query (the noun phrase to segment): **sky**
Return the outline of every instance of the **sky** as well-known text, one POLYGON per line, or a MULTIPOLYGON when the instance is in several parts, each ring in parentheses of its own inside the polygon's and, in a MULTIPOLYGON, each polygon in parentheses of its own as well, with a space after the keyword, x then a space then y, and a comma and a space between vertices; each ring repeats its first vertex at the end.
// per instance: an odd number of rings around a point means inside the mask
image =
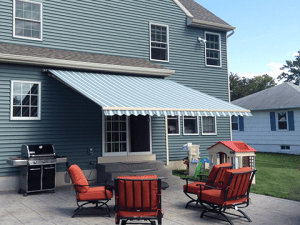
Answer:
POLYGON ((201 5, 232 26, 236 28, 234 33, 228 40, 228 49, 229 71, 238 74, 238 76, 250 78, 261 75, 267 74, 276 79, 281 72, 280 68, 286 63, 286 60, 295 60, 295 56, 300 49, 300 0, 194 0, 201 5))

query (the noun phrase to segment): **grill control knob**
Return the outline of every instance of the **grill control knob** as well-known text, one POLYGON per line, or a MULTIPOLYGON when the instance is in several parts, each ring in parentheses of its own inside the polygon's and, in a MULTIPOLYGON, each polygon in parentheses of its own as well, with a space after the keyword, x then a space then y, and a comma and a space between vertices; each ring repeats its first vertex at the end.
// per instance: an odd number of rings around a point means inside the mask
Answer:
POLYGON ((45 160, 44 160, 41 162, 45 163, 45 160))
POLYGON ((37 161, 32 162, 35 164, 37 164, 37 161))

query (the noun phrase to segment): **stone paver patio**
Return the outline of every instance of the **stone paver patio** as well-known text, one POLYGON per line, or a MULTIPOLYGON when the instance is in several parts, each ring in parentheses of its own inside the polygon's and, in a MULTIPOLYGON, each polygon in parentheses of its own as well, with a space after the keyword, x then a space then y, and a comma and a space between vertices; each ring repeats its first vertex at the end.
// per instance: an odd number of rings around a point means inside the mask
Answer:
MULTIPOLYGON (((77 225, 92 224, 111 225, 115 224, 114 219, 114 198, 108 203, 112 211, 109 217, 90 216, 86 217, 79 217, 71 218, 73 211, 76 207, 74 192, 71 186, 57 187, 55 194, 46 192, 40 193, 30 194, 26 197, 16 192, 0 192, 0 225, 20 224, 45 225, 51 225, 55 224, 60 225, 77 225)), ((236 219, 232 221, 236 224, 265 224, 274 224, 295 225, 300 224, 300 202, 293 201, 255 194, 250 194, 252 204, 243 210, 254 222, 250 223, 244 219, 236 219)), ((162 191, 162 206, 164 215, 163 224, 167 225, 180 224, 230 224, 225 222, 205 217, 201 219, 200 215, 202 208, 192 208, 185 209, 185 205, 188 199, 184 194, 182 190, 183 180, 182 184, 174 185, 162 191)), ((233 213, 234 209, 229 211, 233 213)))

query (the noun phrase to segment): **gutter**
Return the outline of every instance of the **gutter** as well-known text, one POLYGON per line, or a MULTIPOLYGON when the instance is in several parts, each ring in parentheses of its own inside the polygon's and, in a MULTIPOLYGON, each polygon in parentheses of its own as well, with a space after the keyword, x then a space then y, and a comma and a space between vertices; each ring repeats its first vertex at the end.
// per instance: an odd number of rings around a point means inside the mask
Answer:
POLYGON ((211 29, 219 30, 221 31, 225 31, 227 32, 235 29, 236 28, 229 25, 226 25, 210 22, 205 21, 192 18, 188 17, 187 18, 187 25, 188 25, 196 27, 211 29))
POLYGON ((80 69, 94 71, 101 71, 121 73, 137 74, 141 75, 162 76, 167 77, 172 75, 176 70, 164 69, 160 69, 140 67, 126 66, 117 65, 86 62, 67 60, 49 58, 37 57, 25 55, 20 55, 8 54, 0 53, 0 62, 8 63, 7 62, 25 65, 45 66, 49 66, 72 69, 80 69))
POLYGON ((250 109, 250 111, 263 111, 272 110, 276 110, 291 109, 300 109, 300 106, 294 106, 290 107, 286 106, 287 107, 276 107, 268 108, 264 108, 250 109))

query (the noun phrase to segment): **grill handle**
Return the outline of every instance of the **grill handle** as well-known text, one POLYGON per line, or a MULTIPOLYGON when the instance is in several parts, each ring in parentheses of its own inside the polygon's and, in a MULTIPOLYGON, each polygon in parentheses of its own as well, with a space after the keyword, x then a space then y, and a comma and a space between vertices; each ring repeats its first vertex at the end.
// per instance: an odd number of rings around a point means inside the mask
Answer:
POLYGON ((44 167, 44 169, 56 169, 53 167, 44 167))
POLYGON ((42 168, 30 168, 29 170, 33 171, 40 170, 42 168))

